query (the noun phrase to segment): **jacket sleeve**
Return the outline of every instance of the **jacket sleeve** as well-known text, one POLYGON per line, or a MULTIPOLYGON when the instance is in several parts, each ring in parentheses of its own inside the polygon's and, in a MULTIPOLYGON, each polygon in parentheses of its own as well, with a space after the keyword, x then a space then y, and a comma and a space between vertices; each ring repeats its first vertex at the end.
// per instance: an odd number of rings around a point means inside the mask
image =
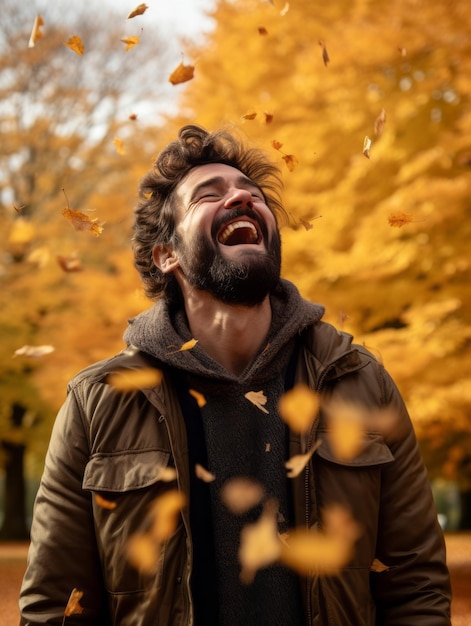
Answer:
POLYGON ((20 593, 21 626, 31 626, 45 624, 61 626, 66 606, 71 593, 74 588, 84 593, 80 603, 84 610, 67 618, 66 622, 69 626, 75 624, 100 625, 108 623, 104 614, 104 589, 95 536, 90 493, 82 489, 83 472, 89 456, 89 444, 80 407, 72 390, 57 416, 52 433, 41 482, 35 503, 27 567, 20 593))
POLYGON ((377 607, 377 624, 384 626, 450 626, 450 581, 446 563, 444 538, 438 520, 429 482, 409 416, 397 388, 384 369, 379 368, 383 377, 386 406, 393 408, 398 420, 386 439, 395 460, 383 470, 376 557, 388 569, 371 574, 377 607))

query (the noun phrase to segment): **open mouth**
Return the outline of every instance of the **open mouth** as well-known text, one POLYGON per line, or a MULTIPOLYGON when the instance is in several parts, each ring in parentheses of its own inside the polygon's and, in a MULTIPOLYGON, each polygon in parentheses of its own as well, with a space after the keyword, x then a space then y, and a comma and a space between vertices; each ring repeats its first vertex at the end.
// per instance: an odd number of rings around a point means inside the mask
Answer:
POLYGON ((223 245, 230 246, 245 244, 258 244, 261 240, 261 235, 257 227, 253 222, 245 220, 239 220, 230 223, 222 227, 217 236, 218 242, 223 245))

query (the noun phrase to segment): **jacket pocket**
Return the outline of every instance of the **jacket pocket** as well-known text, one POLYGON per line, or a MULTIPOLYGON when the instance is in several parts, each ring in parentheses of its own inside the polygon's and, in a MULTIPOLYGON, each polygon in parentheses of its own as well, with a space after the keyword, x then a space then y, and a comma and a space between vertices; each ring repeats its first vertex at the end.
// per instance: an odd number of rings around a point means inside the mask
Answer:
POLYGON ((318 435, 322 442, 320 446, 316 449, 316 454, 324 460, 340 465, 350 467, 360 467, 379 466, 388 464, 394 461, 394 457, 390 449, 384 442, 382 435, 371 433, 366 434, 363 442, 358 453, 347 460, 338 457, 333 449, 329 440, 329 436, 327 432, 319 431, 318 435))

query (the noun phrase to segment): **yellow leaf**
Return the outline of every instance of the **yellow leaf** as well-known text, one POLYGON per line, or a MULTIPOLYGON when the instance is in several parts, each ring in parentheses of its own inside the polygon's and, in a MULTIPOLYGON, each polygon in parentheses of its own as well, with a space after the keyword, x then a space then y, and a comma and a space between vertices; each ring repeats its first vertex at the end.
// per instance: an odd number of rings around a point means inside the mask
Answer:
POLYGON ((342 461, 348 461, 354 458, 362 449, 364 445, 364 438, 366 415, 367 408, 353 404, 339 401, 331 401, 323 405, 327 418, 327 424, 329 440, 333 451, 336 457, 342 461))
POLYGON ((393 213, 389 215, 388 220, 390 226, 399 228, 406 224, 413 222, 413 217, 411 214, 407 214, 403 212, 396 212, 398 213, 393 213))
POLYGON ((97 505, 103 508, 108 510, 112 510, 116 508, 117 504, 116 502, 107 500, 98 493, 94 493, 94 499, 97 505))
POLYGON ((284 6, 280 11, 280 16, 284 16, 289 10, 289 6, 290 6, 288 2, 286 2, 284 6))
POLYGON ((290 458, 285 464, 287 470, 287 476, 290 478, 294 478, 301 474, 315 450, 321 445, 322 441, 319 439, 310 449, 306 454, 300 455, 296 455, 290 458))
POLYGON ((148 389, 153 388, 160 384, 162 377, 162 373, 160 370, 153 368, 143 368, 136 370, 120 370, 109 375, 107 379, 107 382, 118 391, 123 392, 132 391, 142 389, 148 389))
POLYGON ((174 85, 189 81, 194 77, 194 66, 188 65, 184 65, 182 61, 177 68, 172 72, 169 78, 169 82, 174 85))
POLYGON ((232 479, 225 483, 221 491, 221 498, 224 503, 231 512, 237 515, 241 515, 260 503, 264 495, 264 491, 262 485, 256 481, 245 477, 241 477, 232 479))
MULTIPOLYGON (((173 354, 177 352, 180 352, 190 350, 195 347, 195 346, 198 342, 199 341, 195 339, 191 339, 183 344, 182 345, 181 347, 174 351, 169 353, 169 354, 173 354)), ((168 346, 169 349, 173 346, 168 346)))
POLYGON ((195 398, 199 407, 201 408, 206 405, 206 400, 204 396, 204 395, 197 391, 192 389, 189 389, 189 393, 195 398))
POLYGON ((127 557, 132 566, 139 571, 150 575, 154 573, 160 556, 160 545, 147 533, 136 533, 130 537, 127 543, 127 557))
POLYGON ((29 40, 28 47, 30 48, 34 47, 37 40, 43 37, 43 34, 40 27, 44 26, 44 21, 40 15, 38 14, 35 19, 31 35, 29 40))
POLYGON ((69 208, 64 208, 62 211, 62 215, 71 222, 75 230, 80 231, 88 230, 96 236, 99 236, 103 231, 102 225, 97 218, 92 219, 88 216, 82 212, 73 210, 69 208))
POLYGON ((177 470, 173 467, 165 466, 161 466, 157 468, 157 479, 163 482, 171 482, 177 479, 177 470))
POLYGON ((143 14, 148 8, 147 4, 141 3, 132 11, 128 14, 127 19, 130 19, 143 14))
POLYGON ((150 531, 151 535, 156 541, 161 542, 166 541, 174 532, 177 524, 178 516, 181 510, 186 503, 186 498, 180 491, 173 489, 155 499, 151 507, 150 512, 152 520, 152 527, 150 531))
POLYGON ((121 39, 122 40, 120 41, 127 45, 125 49, 126 53, 128 51, 140 42, 140 38, 137 36, 132 36, 121 39))
POLYGON ((18 349, 14 351, 14 356, 25 356, 38 358, 50 353, 54 352, 55 348, 50 345, 45 345, 37 346, 25 345, 18 349))
POLYGON ((195 464, 195 473, 197 477, 198 478, 204 482, 208 483, 213 482, 216 478, 217 477, 206 469, 206 468, 199 464, 195 464))
POLYGON ((266 414, 270 413, 264 407, 267 401, 267 397, 265 395, 263 391, 250 391, 245 394, 245 397, 251 402, 258 408, 266 414))
POLYGON ((280 415, 283 420, 294 432, 301 433, 305 433, 309 431, 318 413, 320 402, 319 395, 304 384, 298 384, 292 389, 283 394, 280 399, 278 404, 278 408, 280 415))
POLYGON ((18 217, 13 223, 11 230, 8 236, 8 243, 14 246, 25 246, 30 243, 33 239, 35 235, 35 228, 33 224, 26 219, 22 217, 18 217))
POLYGON ((242 583, 246 584, 250 584, 255 577, 257 570, 269 566, 277 560, 281 552, 281 541, 278 534, 277 523, 277 507, 274 500, 270 500, 265 505, 262 514, 256 522, 243 527, 240 537, 239 558, 241 566, 240 578, 242 583))
POLYGON ((116 137, 113 139, 113 143, 118 154, 123 155, 126 153, 124 147, 124 142, 120 138, 116 137))
POLYGON ((80 604, 80 601, 83 596, 83 592, 78 590, 79 589, 74 588, 71 593, 67 604, 64 613, 64 617, 66 617, 77 614, 81 614, 83 612, 83 608, 80 604))
POLYGON ((68 47, 75 52, 80 56, 83 55, 85 49, 81 39, 79 36, 75 35, 72 35, 67 42, 64 42, 64 45, 68 47))

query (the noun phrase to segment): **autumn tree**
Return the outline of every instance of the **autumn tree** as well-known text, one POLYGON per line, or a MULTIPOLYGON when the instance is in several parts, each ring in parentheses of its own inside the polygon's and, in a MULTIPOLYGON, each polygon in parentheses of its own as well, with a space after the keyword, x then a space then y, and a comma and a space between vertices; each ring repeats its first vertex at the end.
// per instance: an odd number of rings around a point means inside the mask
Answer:
POLYGON ((457 0, 430 4, 421 0, 338 1, 313 5, 307 0, 296 2, 249 0, 219 0, 214 11, 216 27, 201 46, 187 49, 187 59, 195 65, 195 78, 187 83, 175 125, 190 121, 212 128, 225 124, 236 128, 266 150, 284 171, 286 207, 291 216, 289 227, 283 230, 285 276, 295 281, 305 296, 327 305, 326 318, 354 333, 383 360, 402 390, 414 420, 431 477, 443 476, 458 481, 463 497, 463 520, 470 519, 471 473, 469 413, 471 409, 471 289, 469 251, 470 228, 471 94, 471 17, 465 2, 457 0))
POLYGON ((53 417, 64 396, 66 382, 79 368, 119 348, 126 317, 144 307, 142 298, 133 295, 138 285, 129 251, 132 213, 138 178, 150 164, 155 145, 148 129, 144 131, 141 118, 157 121, 157 103, 167 88, 167 46, 158 28, 144 22, 144 15, 129 20, 104 5, 90 13, 86 7, 68 7, 66 18, 60 3, 51 3, 39 17, 31 4, 7 0, 3 3, 0 30, 0 223, 3 234, 0 261, 0 397, 0 464, 6 468, 6 516, 1 537, 12 537, 11 528, 16 528, 21 497, 12 498, 23 478, 18 476, 26 450, 28 474, 40 474, 53 417), (77 219, 97 229, 80 229, 77 219), (39 347, 39 352, 20 351, 26 346, 39 347), (81 41, 84 51, 71 44, 81 41), (139 34, 139 42, 128 39, 139 34), (38 28, 32 37, 34 20, 38 28))

